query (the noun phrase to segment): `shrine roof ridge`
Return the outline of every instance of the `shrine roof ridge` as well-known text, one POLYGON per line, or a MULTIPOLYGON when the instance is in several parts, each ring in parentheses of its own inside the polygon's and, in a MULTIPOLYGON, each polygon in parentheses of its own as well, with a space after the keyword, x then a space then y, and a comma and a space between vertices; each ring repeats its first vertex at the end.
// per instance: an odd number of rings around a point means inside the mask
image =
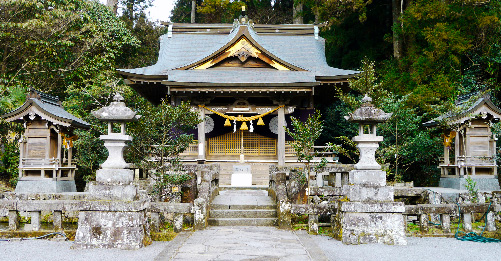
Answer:
POLYGON ((492 102, 490 98, 490 94, 487 93, 481 94, 477 92, 461 96, 455 101, 455 105, 459 108, 459 111, 449 111, 430 121, 423 123, 424 127, 430 127, 437 126, 440 121, 445 121, 449 125, 458 124, 456 123, 462 124, 466 121, 475 118, 479 116, 483 116, 483 118, 486 118, 488 114, 492 116, 492 120, 497 121, 501 118, 501 109, 496 106, 492 102), (471 99, 477 97, 479 97, 473 102, 471 102, 471 99))
POLYGON ((10 112, 0 116, 8 121, 18 121, 30 112, 38 115, 47 120, 54 122, 59 122, 69 126, 87 129, 92 125, 64 110, 58 98, 34 89, 31 89, 24 104, 10 112), (37 110, 30 110, 30 107, 35 107, 37 110), (47 119, 47 117, 51 118, 53 119, 47 119))
MULTIPOLYGON (((219 70, 212 68, 201 70, 192 70, 183 67, 195 64, 197 61, 201 61, 221 50, 237 36, 241 27, 248 27, 247 35, 261 47, 282 63, 298 69, 294 71, 278 72, 278 70, 269 70, 269 83, 282 82, 315 82, 323 80, 351 78, 359 74, 359 71, 338 69, 329 66, 326 61, 324 39, 320 37, 316 38, 312 35, 304 35, 260 34, 258 30, 253 29, 246 25, 237 25, 229 34, 192 34, 182 33, 166 34, 161 36, 159 56, 157 63, 151 66, 132 69, 118 69, 119 73, 126 78, 134 78, 148 80, 164 78, 161 80, 191 82, 238 82, 255 81, 259 79, 255 76, 246 76, 251 78, 245 79, 247 72, 252 72, 249 67, 244 70, 232 69, 233 77, 227 77, 227 73, 223 73, 219 70), (291 80, 281 76, 290 75, 291 80), (192 79, 184 79, 190 75, 193 75, 192 79), (298 74, 300 70, 309 73, 298 74), (200 76, 198 80, 194 79, 195 75, 200 76)), ((290 28, 299 27, 315 27, 311 25, 291 25, 290 28)), ((205 25, 216 27, 221 25, 205 25)))

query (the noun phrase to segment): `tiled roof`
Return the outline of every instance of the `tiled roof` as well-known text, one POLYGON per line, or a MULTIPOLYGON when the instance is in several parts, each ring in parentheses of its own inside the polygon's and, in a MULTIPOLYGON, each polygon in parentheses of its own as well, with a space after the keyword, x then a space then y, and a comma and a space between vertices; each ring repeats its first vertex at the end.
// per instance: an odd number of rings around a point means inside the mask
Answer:
POLYGON ((285 62, 306 70, 302 72, 298 71, 259 70, 255 69, 235 70, 228 71, 212 69, 200 70, 175 70, 201 60, 209 56, 231 41, 239 30, 235 28, 229 35, 213 34, 173 34, 171 38, 164 34, 160 39, 160 45, 159 58, 156 64, 151 66, 133 69, 118 69, 119 72, 141 76, 166 76, 168 81, 185 82, 207 82, 230 83, 264 82, 273 83, 316 82, 315 77, 349 77, 359 73, 358 71, 346 70, 339 69, 328 66, 325 56, 324 39, 319 36, 317 40, 313 35, 281 35, 267 34, 259 35, 249 28, 249 33, 253 39, 269 52, 285 62))
POLYGON ((450 111, 438 117, 433 120, 423 123, 423 125, 428 127, 435 126, 441 121, 445 121, 448 125, 457 124, 457 123, 462 124, 466 121, 483 115, 485 117, 489 114, 495 122, 501 118, 501 109, 494 105, 490 99, 490 96, 487 94, 479 97, 472 103, 468 102, 468 98, 475 98, 475 96, 471 95, 463 99, 459 99, 456 102, 456 106, 458 106, 459 111, 450 111))
POLYGON ((36 96, 28 95, 27 99, 23 105, 8 113, 0 116, 10 121, 19 121, 19 117, 24 117, 32 106, 36 108, 35 112, 43 114, 41 117, 49 121, 56 121, 63 122, 69 126, 70 126, 88 129, 91 125, 88 123, 64 110, 65 109, 61 106, 57 97, 51 96, 42 92, 34 90, 31 90, 31 94, 36 93, 36 96))

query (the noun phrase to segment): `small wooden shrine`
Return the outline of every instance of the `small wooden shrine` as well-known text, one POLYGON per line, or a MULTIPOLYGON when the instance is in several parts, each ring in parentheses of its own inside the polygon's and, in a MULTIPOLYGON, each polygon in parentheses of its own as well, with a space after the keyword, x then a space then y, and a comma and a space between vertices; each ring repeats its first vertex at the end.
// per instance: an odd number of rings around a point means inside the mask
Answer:
POLYGON ((48 192, 76 192, 76 188, 74 179, 76 168, 75 162, 72 158, 73 148, 73 141, 77 138, 73 133, 74 128, 82 128, 86 129, 91 128, 89 124, 65 111, 62 107, 58 98, 33 89, 27 95, 25 103, 21 106, 13 111, 2 116, 7 122, 14 122, 23 123, 26 131, 19 142, 20 151, 19 174, 19 180, 16 187, 16 192, 31 192, 35 193, 48 192))
POLYGON ((496 148, 496 136, 491 130, 492 124, 499 121, 501 117, 501 109, 493 104, 488 94, 481 95, 475 94, 472 94, 459 97, 455 103, 457 107, 458 111, 454 112, 449 112, 432 121, 425 123, 425 126, 434 126, 443 121, 448 126, 448 130, 443 135, 444 155, 440 160, 439 167, 441 170, 441 177, 440 186, 460 189, 464 189, 464 177, 469 175, 476 180, 479 189, 499 189, 499 185, 497 179, 496 148))
POLYGON ((199 125, 195 137, 197 143, 190 147, 184 155, 185 160, 225 163, 229 166, 222 165, 222 175, 221 184, 226 185, 230 179, 225 173, 234 171, 232 164, 254 164, 249 170, 253 173, 252 184, 268 185, 268 171, 270 162, 283 166, 287 163, 296 162, 291 144, 292 140, 285 132, 284 126, 291 126, 290 120, 291 116, 304 120, 314 109, 314 99, 325 97, 323 89, 333 89, 335 84, 347 84, 347 79, 356 76, 359 72, 328 67, 325 56, 325 40, 318 35, 319 29, 316 25, 295 24, 291 25, 261 25, 252 23, 246 16, 242 16, 232 24, 165 24, 168 28, 167 34, 161 36, 159 58, 155 65, 142 68, 117 70, 130 86, 154 104, 159 104, 162 98, 168 98, 173 106, 185 101, 190 101, 194 110, 198 110, 203 122, 199 125), (257 169, 262 167, 263 175, 260 181, 255 174, 257 169))

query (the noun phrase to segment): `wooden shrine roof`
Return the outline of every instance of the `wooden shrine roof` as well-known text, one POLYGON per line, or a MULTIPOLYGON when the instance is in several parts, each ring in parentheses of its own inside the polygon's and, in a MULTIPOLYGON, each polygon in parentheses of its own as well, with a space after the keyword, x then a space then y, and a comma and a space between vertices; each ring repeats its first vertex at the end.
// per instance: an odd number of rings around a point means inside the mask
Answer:
POLYGON ((427 127, 436 126, 441 121, 445 121, 449 125, 459 124, 463 124, 467 121, 472 119, 479 118, 487 119, 493 121, 498 121, 501 117, 501 109, 494 105, 490 99, 490 95, 486 94, 479 96, 475 93, 460 97, 456 100, 455 104, 459 110, 457 111, 450 111, 432 120, 422 124, 427 127), (471 100, 476 98, 476 100, 471 100))
POLYGON ((338 69, 328 66, 325 56, 325 43, 324 39, 315 34, 315 25, 251 25, 238 23, 234 25, 168 24, 170 32, 160 37, 160 48, 158 62, 154 65, 142 68, 128 69, 118 69, 119 74, 128 79, 130 84, 141 84, 145 82, 153 82, 165 85, 185 85, 189 86, 195 83, 217 84, 223 86, 230 86, 238 84, 288 84, 292 86, 296 84, 330 82, 346 81, 346 79, 358 75, 358 71, 338 69), (270 61, 270 64, 277 63, 283 70, 272 68, 214 68, 196 69, 196 66, 215 60, 243 37, 270 61))
POLYGON ((92 126, 88 123, 64 110, 60 103, 58 98, 36 90, 32 89, 28 95, 24 104, 16 109, 8 113, 1 116, 3 118, 8 121, 24 122, 24 117, 26 116, 34 118, 35 114, 46 120, 58 125, 61 125, 67 127, 74 127, 88 129, 92 126))

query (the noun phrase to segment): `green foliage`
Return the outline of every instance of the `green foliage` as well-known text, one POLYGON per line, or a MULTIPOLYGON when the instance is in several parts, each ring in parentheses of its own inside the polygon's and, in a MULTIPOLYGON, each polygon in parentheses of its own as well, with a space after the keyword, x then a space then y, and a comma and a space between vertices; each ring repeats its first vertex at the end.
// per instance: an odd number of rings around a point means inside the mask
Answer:
POLYGON ((123 26, 121 22, 104 6, 94 1, 72 0, 58 0, 54 1, 38 0, 7 0, 0 3, 0 53, 0 83, 7 88, 21 86, 34 86, 38 89, 60 96, 64 99, 64 86, 77 83, 83 79, 89 79, 105 70, 113 70, 115 56, 120 55, 121 47, 125 45, 134 45, 138 43, 123 26))
POLYGON ((469 176, 468 175, 465 179, 466 182, 468 182, 464 185, 472 199, 473 204, 478 202, 478 195, 477 197, 478 190, 476 185, 477 185, 476 181, 473 181, 471 177, 469 176))
POLYGON ((196 8, 198 12, 204 15, 205 22, 210 23, 232 23, 235 18, 238 18, 243 3, 239 1, 221 0, 204 0, 201 5, 196 8))
POLYGON ((172 106, 164 99, 159 106, 154 107, 150 104, 146 104, 140 111, 142 115, 140 121, 134 123, 130 130, 132 134, 135 138, 132 142, 128 157, 135 163, 142 168, 146 170, 150 170, 155 176, 155 192, 160 195, 168 188, 173 185, 180 185, 193 178, 191 176, 183 172, 179 156, 193 141, 193 135, 186 133, 195 128, 197 124, 201 122, 196 112, 191 111, 191 106, 187 103, 182 103, 177 106, 172 106))
MULTIPOLYGON (((305 180, 309 182, 310 173, 312 168, 316 170, 325 166, 328 161, 322 157, 320 162, 313 164, 313 159, 319 155, 314 149, 314 143, 320 136, 323 130, 323 124, 320 119, 321 115, 319 111, 315 111, 315 113, 309 116, 305 122, 303 122, 293 117, 291 119, 292 129, 286 128, 286 132, 293 138, 294 142, 292 143, 298 162, 302 162, 305 166, 304 169, 298 169, 295 171, 296 179, 301 184, 305 184, 305 180)), ((328 150, 333 148, 333 144, 327 144, 328 150)))

